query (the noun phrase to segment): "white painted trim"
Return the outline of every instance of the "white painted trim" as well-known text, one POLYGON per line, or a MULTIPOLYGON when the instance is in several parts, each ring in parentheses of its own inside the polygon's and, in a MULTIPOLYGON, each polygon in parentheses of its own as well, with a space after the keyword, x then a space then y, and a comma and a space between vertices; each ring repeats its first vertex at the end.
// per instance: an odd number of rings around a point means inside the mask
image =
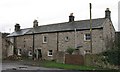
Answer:
POLYGON ((85 33, 84 36, 84 41, 89 41, 91 40, 86 40, 86 34, 91 34, 89 33, 85 33))
POLYGON ((32 51, 30 49, 28 52, 28 56, 32 56, 32 51), (31 54, 30 55, 30 53, 31 53, 31 54))
POLYGON ((43 43, 46 43, 47 43, 47 36, 45 36, 43 36, 43 43), (45 37, 46 37, 46 42, 44 40, 45 37))
POLYGON ((18 49, 18 55, 21 56, 21 49, 18 49))
POLYGON ((39 58, 38 55, 38 50, 41 50, 41 55, 42 53, 42 48, 37 48, 35 49, 36 51, 36 58, 38 59, 39 58))
POLYGON ((69 41, 69 37, 67 36, 65 36, 65 41, 68 42, 69 41))
POLYGON ((52 55, 49 55, 50 51, 49 53, 49 49, 48 51, 48 56, 53 56, 53 49, 52 51, 52 55))

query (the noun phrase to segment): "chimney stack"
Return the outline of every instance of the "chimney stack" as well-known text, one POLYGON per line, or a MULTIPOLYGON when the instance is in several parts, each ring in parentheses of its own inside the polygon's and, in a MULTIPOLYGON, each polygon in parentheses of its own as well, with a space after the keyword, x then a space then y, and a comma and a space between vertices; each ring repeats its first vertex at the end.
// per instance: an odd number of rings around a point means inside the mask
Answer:
POLYGON ((20 26, 17 22, 15 26, 15 31, 19 31, 20 30, 20 26))
POLYGON ((111 12, 108 7, 107 9, 106 7, 105 14, 105 18, 107 18, 111 19, 111 12))
POLYGON ((69 17, 69 22, 73 22, 74 21, 74 17, 72 12, 69 17))
POLYGON ((37 27, 38 26, 38 22, 39 21, 35 20, 33 22, 33 27, 37 27))

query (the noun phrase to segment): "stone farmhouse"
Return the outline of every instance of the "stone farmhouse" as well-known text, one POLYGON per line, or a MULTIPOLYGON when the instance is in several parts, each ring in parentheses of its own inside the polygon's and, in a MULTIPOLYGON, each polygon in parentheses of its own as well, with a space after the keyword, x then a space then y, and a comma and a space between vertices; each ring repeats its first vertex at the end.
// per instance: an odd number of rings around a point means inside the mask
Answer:
MULTIPOLYGON (((51 60, 56 58, 56 54, 59 52, 65 52, 67 48, 76 48, 74 49, 78 50, 79 54, 84 55, 88 53, 90 53, 90 42, 91 37, 90 32, 90 20, 81 20, 75 21, 74 18, 75 18, 72 13, 71 13, 69 17, 69 21, 67 22, 58 23, 54 24, 50 24, 46 25, 38 26, 38 21, 36 20, 34 20, 33 24, 33 28, 30 28, 20 29, 20 25, 18 24, 15 25, 15 31, 9 35, 8 36, 8 37, 13 44, 13 45, 8 48, 10 48, 8 52, 8 56, 15 54, 21 56, 27 56, 32 57, 35 53, 35 56, 37 59, 42 58, 42 59, 51 60)), ((110 45, 108 45, 111 41, 114 42, 115 38, 115 30, 111 20, 111 12, 108 7, 105 11, 105 17, 103 18, 92 19, 92 54, 97 54, 109 49, 110 45)))

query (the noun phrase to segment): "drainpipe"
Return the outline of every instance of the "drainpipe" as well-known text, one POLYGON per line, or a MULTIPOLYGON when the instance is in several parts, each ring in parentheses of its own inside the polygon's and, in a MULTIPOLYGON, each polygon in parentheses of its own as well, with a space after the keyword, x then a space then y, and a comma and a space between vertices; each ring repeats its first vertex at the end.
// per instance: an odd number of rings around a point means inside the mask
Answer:
POLYGON ((14 47, 13 51, 14 53, 12 54, 17 55, 17 54, 16 50, 17 52, 16 47, 16 38, 14 37, 13 36, 14 44, 13 43, 14 47))
POLYGON ((34 61, 34 29, 33 31, 33 48, 32 52, 33 50, 32 54, 32 58, 34 61))
POLYGON ((59 38, 58 40, 59 36, 57 31, 57 53, 59 51, 58 47, 59 41, 58 42, 59 38))
POLYGON ((76 27, 74 31, 75 31, 75 48, 77 48, 77 47, 76 43, 77 41, 76 37, 77 39, 76 31, 76 27))

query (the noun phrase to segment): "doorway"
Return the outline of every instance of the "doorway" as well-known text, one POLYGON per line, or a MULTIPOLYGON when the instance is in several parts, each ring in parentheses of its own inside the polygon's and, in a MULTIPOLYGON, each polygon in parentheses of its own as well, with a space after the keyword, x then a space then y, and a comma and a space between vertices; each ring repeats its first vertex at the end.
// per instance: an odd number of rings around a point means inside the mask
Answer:
POLYGON ((42 56, 41 49, 37 49, 37 58, 38 60, 42 60, 42 56))

